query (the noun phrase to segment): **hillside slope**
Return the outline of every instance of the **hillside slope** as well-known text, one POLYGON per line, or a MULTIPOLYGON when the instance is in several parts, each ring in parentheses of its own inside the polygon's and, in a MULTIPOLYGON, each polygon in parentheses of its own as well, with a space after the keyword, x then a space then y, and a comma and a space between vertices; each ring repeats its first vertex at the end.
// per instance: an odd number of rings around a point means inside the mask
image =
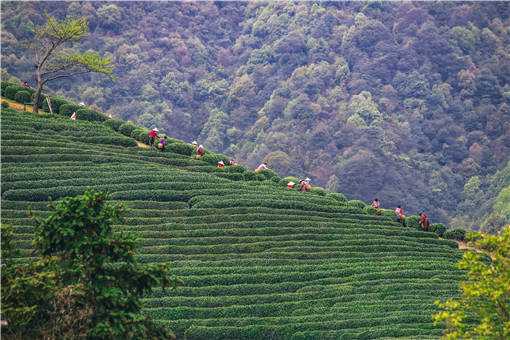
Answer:
POLYGON ((4 1, 0 4, 2 11, 2 61, 8 72, 33 84, 33 61, 27 48, 34 39, 33 28, 45 22, 45 12, 58 18, 85 16, 89 22, 91 37, 76 47, 82 51, 94 50, 111 57, 116 66, 116 81, 92 75, 49 84, 51 90, 99 108, 104 112, 145 125, 171 129, 178 138, 189 141, 197 139, 211 149, 230 154, 252 166, 265 159, 282 174, 309 176, 317 184, 358 199, 369 200, 377 197, 390 207, 405 203, 408 212, 428 211, 433 220, 450 223, 462 199, 464 185, 471 177, 492 175, 507 163, 510 152, 510 3, 506 1, 403 1, 266 1, 102 2, 4 1))
POLYGON ((37 116, 6 109, 1 114, 2 223, 14 224, 17 235, 17 246, 29 256, 34 223, 28 216, 28 208, 40 215, 47 215, 46 200, 82 193, 87 186, 109 192, 113 201, 124 202, 129 209, 124 224, 116 226, 116 230, 134 232, 140 239, 140 258, 147 262, 170 262, 173 272, 186 283, 173 291, 156 291, 145 299, 145 313, 172 328, 178 337, 190 339, 242 339, 294 338, 301 339, 398 337, 403 336, 437 336, 442 331, 430 321, 435 299, 456 295, 462 273, 454 266, 461 255, 454 242, 438 239, 434 234, 402 227, 388 216, 370 215, 359 201, 347 201, 339 194, 301 193, 287 190, 276 182, 248 176, 249 171, 240 167, 219 172, 211 164, 174 152, 137 149, 135 142, 100 123, 70 120, 64 117, 37 116))

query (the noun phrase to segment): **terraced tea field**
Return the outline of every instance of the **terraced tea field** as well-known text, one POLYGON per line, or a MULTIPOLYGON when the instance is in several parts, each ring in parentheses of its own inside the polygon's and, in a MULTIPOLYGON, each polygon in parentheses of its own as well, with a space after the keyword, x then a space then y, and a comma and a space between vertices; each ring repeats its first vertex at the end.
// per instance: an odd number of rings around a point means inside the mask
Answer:
POLYGON ((442 331, 431 320, 435 299, 457 295, 458 283, 463 274, 454 267, 461 255, 455 242, 438 239, 435 234, 402 227, 389 216, 371 215, 357 202, 346 201, 341 195, 290 191, 274 180, 263 180, 240 166, 218 171, 211 163, 193 159, 170 145, 168 153, 137 148, 135 141, 100 123, 80 121, 74 122, 62 117, 40 117, 7 109, 2 111, 1 157, 2 183, 2 223, 15 225, 18 247, 29 257, 34 223, 28 216, 28 209, 43 216, 47 213, 46 201, 82 193, 88 187, 108 192, 112 200, 122 202, 129 208, 124 224, 116 226, 117 231, 129 231, 139 236, 141 260, 147 262, 170 262, 174 272, 186 283, 175 290, 157 291, 146 297, 144 312, 170 327, 180 339, 303 339, 409 337, 437 337, 442 331))

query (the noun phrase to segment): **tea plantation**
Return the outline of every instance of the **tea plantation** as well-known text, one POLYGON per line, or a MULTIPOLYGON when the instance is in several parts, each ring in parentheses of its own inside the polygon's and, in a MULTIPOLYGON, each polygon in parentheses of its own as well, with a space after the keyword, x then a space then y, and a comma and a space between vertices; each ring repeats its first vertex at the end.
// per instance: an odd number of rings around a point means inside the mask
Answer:
POLYGON ((108 192, 112 200, 122 202, 129 208, 123 225, 117 225, 115 230, 132 232, 139 237, 141 260, 145 262, 170 262, 173 271, 185 284, 175 290, 156 291, 145 299, 145 312, 159 322, 168 325, 180 339, 317 339, 403 337, 437 338, 442 330, 432 323, 431 315, 435 310, 433 300, 458 295, 458 282, 464 274, 454 266, 461 256, 454 241, 438 239, 435 234, 401 226, 389 215, 376 216, 359 201, 347 201, 342 195, 323 192, 302 193, 287 190, 279 178, 270 174, 256 174, 242 167, 214 168, 216 154, 197 161, 192 158, 187 144, 172 139, 166 152, 138 148, 134 139, 121 133, 108 122, 72 121, 66 117, 35 114, 4 109, 1 116, 2 223, 15 225, 18 247, 29 258, 34 225, 28 210, 43 217, 47 212, 47 201, 82 193, 88 187, 108 192))

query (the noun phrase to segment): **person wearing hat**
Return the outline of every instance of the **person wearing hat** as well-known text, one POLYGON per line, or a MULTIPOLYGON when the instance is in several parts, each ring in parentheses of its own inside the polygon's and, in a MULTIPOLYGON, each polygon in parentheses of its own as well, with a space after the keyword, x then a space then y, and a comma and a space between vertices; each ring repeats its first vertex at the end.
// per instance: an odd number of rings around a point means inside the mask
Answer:
POLYGON ((149 143, 151 146, 155 146, 154 145, 156 138, 158 138, 158 131, 160 131, 156 128, 154 128, 148 133, 149 139, 149 143))
POLYGON ((203 145, 199 145, 196 150, 196 158, 202 158, 200 157, 204 156, 205 152, 205 147, 204 149, 203 145))
POLYGON ((76 121, 77 120, 77 116, 76 112, 73 112, 70 118, 71 120, 76 121))
POLYGON ((167 136, 164 136, 164 138, 159 140, 158 147, 161 151, 164 151, 167 144, 167 136))
POLYGON ((295 183, 293 181, 289 181, 287 184, 287 188, 290 190, 294 189, 295 183))
POLYGON ((268 170, 268 167, 266 162, 264 162, 260 164, 255 170, 256 173, 260 172, 264 170, 268 170))
POLYGON ((198 146, 198 145, 197 141, 193 141, 191 144, 194 150, 195 152, 196 150, 198 146))
POLYGON ((223 167, 225 166, 223 161, 219 161, 217 164, 217 168, 221 169, 225 168, 223 167))
POLYGON ((310 191, 311 187, 310 181, 312 180, 309 178, 307 178, 303 180, 300 180, 299 185, 299 191, 301 192, 310 191))

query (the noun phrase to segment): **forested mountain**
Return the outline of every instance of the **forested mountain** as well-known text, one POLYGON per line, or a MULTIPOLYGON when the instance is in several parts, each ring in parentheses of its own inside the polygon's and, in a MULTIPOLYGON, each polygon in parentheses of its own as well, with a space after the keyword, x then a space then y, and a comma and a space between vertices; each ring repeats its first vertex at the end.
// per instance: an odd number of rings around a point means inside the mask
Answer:
MULTIPOLYGON (((475 204, 467 193, 477 180, 484 182, 507 164, 510 152, 510 4, 506 2, 369 2, 82 2, 2 2, 2 67, 19 78, 31 82, 33 66, 25 43, 33 37, 32 28, 44 22, 44 12, 59 17, 88 16, 91 35, 81 48, 97 50, 112 57, 116 65, 116 81, 93 76, 55 84, 53 90, 102 109, 108 113, 149 126, 163 127, 170 135, 187 140, 198 139, 209 148, 230 154, 251 166, 265 159, 280 174, 310 176, 316 184, 365 200, 378 196, 385 206, 403 205, 411 213, 425 208, 434 219, 459 224, 474 224, 479 218, 468 207, 475 204)), ((489 201, 501 192, 486 191, 491 185, 482 185, 483 196, 489 201)))

